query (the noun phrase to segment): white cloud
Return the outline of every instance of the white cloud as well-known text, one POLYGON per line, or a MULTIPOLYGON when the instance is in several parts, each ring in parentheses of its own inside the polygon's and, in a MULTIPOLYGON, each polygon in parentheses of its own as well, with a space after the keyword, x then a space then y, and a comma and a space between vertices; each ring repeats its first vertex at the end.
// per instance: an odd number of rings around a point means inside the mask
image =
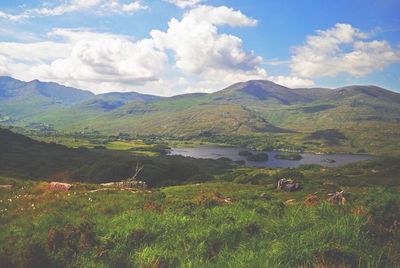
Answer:
POLYGON ((400 51, 393 48, 385 41, 377 41, 379 40, 367 41, 370 37, 369 34, 363 32, 349 24, 336 24, 333 28, 323 31, 317 31, 317 35, 308 36, 305 45, 294 48, 294 55, 292 56, 290 66, 293 74, 305 78, 328 77, 333 77, 339 74, 347 74, 351 76, 358 77, 367 75, 374 71, 383 69, 391 63, 400 62, 400 51))
MULTIPOLYGON (((163 73, 167 59, 165 53, 156 49, 151 39, 145 39, 135 42, 125 36, 103 33, 95 33, 85 30, 77 30, 59 29, 49 33, 49 37, 56 37, 62 39, 58 41, 50 41, 31 43, 0 43, 0 56, 6 64, 6 71, 21 79, 29 80, 38 78, 47 81, 54 81, 73 86, 78 86, 91 89, 96 92, 103 90, 99 88, 100 84, 104 87, 110 84, 114 86, 119 85, 124 89, 128 85, 139 85, 159 79, 159 74, 163 73)), ((112 88, 111 90, 118 90, 118 88, 112 88)))
POLYGON ((182 8, 190 8, 195 6, 204 1, 205 0, 163 0, 165 1, 174 4, 179 7, 182 8))
POLYGON ((26 14, 21 14, 15 15, 7 13, 4 12, 0 10, 0 18, 15 22, 16 21, 18 21, 29 18, 30 17, 26 14))
MULTIPOLYGON (((220 32, 220 26, 243 27, 255 26, 257 21, 236 10, 224 6, 214 7, 201 5, 186 11, 181 19, 171 18, 166 31, 152 30, 148 39, 134 40, 130 37, 109 33, 101 33, 88 29, 55 29, 48 33, 45 40, 20 43, 13 42, 0 42, 0 74, 10 74, 22 80, 40 79, 46 81, 53 81, 67 85, 91 90, 97 93, 115 91, 137 91, 162 95, 172 95, 191 92, 213 92, 237 82, 255 79, 267 79, 291 87, 313 86, 313 81, 295 76, 269 76, 264 68, 264 59, 253 52, 244 50, 242 39, 233 35, 220 32)), ((85 6, 97 5, 103 0, 94 0, 90 2, 81 1, 85 6)), ((108 1, 109 9, 112 10, 120 2, 108 1)), ((135 5, 125 7, 126 11, 136 9, 135 5)), ((75 1, 75 5, 81 2, 75 1)))
POLYGON ((226 7, 220 7, 200 6, 185 13, 182 19, 178 20, 173 17, 168 24, 168 29, 165 33, 156 29, 151 32, 152 37, 159 48, 173 51, 176 61, 176 67, 186 73, 193 74, 208 74, 217 70, 222 71, 228 71, 259 72, 260 66, 263 60, 252 52, 247 52, 243 50, 241 39, 235 36, 226 34, 219 33, 217 26, 223 25, 238 26, 254 26, 256 21, 247 17, 240 12, 226 7))
POLYGON ((128 12, 128 13, 143 9, 147 9, 148 7, 144 5, 140 2, 139 1, 135 1, 127 4, 123 4, 121 10, 124 12, 128 12))
POLYGON ((136 11, 141 10, 149 8, 140 1, 135 1, 126 3, 122 3, 118 0, 71 0, 55 6, 42 5, 41 7, 27 9, 19 14, 11 14, 0 11, 0 18, 6 19, 12 21, 19 21, 27 19, 41 17, 58 16, 69 13, 74 12, 90 11, 101 15, 117 13, 115 14, 121 14, 125 13, 130 14, 136 11))
POLYGON ((307 79, 300 78, 295 76, 271 76, 267 78, 275 83, 291 88, 311 87, 315 85, 314 81, 307 79))

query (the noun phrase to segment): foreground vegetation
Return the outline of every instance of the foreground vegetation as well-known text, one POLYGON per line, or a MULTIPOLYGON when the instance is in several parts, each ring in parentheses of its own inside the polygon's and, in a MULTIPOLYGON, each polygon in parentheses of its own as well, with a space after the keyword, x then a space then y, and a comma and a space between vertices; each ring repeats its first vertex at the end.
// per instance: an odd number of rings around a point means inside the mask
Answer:
POLYGON ((97 185, 76 185, 74 190, 66 192, 50 191, 45 183, 30 183, 15 181, 16 189, 0 191, 0 267, 62 267, 67 266, 90 267, 282 267, 309 266, 330 267, 335 264, 344 267, 397 267, 400 263, 400 234, 399 230, 400 200, 396 191, 382 188, 372 190, 364 189, 362 193, 354 194, 346 206, 332 205, 322 199, 308 207, 303 204, 304 192, 297 194, 296 202, 290 206, 284 203, 286 197, 278 192, 270 190, 268 199, 260 198, 260 194, 267 189, 263 186, 216 183, 197 184, 162 188, 158 190, 133 192, 120 190, 96 191, 97 185))
MULTIPOLYGON (((62 144, 40 142, 0 128, 0 267, 256 267, 400 267, 400 169, 398 156, 383 157, 335 168, 322 167, 317 165, 303 166, 293 169, 253 168, 237 165, 228 160, 198 160, 189 158, 164 156, 163 151, 168 144, 154 140, 124 140, 121 136, 100 144, 100 137, 84 143, 85 137, 78 138, 62 137, 62 144), (98 183, 125 179, 131 176, 138 163, 143 167, 139 177, 149 185, 150 189, 122 189, 115 187, 102 186, 98 183), (295 192, 283 192, 275 188, 280 178, 290 178, 301 184, 300 190, 295 192), (74 185, 69 191, 52 190, 47 182, 52 180, 68 181, 74 185), (328 202, 328 193, 343 191, 347 202, 343 204, 328 202)), ((255 139, 253 144, 263 141, 255 139)), ((291 157, 296 154, 285 153, 291 157)), ((50 137, 41 137, 46 141, 50 137)))

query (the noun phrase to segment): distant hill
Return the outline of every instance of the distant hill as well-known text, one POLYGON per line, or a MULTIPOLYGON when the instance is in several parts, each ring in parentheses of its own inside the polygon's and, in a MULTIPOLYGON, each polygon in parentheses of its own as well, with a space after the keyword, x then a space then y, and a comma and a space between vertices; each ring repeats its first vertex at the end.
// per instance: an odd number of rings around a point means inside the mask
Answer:
POLYGON ((211 94, 199 93, 181 95, 170 97, 161 97, 137 93, 111 93, 96 95, 87 91, 66 87, 53 83, 47 83, 36 81, 24 82, 8 77, 0 77, 0 123, 25 127, 35 124, 46 124, 65 131, 80 131, 84 129, 91 129, 111 134, 124 133, 147 135, 163 135, 188 137, 222 135, 249 135, 290 134, 295 137, 297 143, 307 142, 307 137, 313 137, 312 133, 320 130, 329 129, 338 130, 346 136, 348 140, 342 140, 336 150, 341 150, 340 145, 353 148, 366 148, 370 151, 400 149, 392 145, 400 142, 400 94, 375 86, 350 86, 336 89, 316 88, 305 88, 293 89, 279 85, 270 81, 256 80, 238 83, 211 94))
POLYGON ((49 83, 38 81, 40 80, 34 80, 30 82, 24 82, 14 79, 10 77, 0 77, 0 100, 11 99, 17 99, 21 100, 28 97, 42 97, 55 102, 62 104, 75 104, 90 98, 95 95, 91 92, 65 86, 50 82, 49 83))
POLYGON ((160 186, 181 184, 197 176, 217 173, 226 171, 233 166, 227 161, 215 161, 204 159, 190 159, 179 156, 162 156, 149 158, 144 156, 134 155, 129 152, 103 149, 69 148, 60 144, 40 142, 9 130, 0 128, 0 177, 6 177, 36 180, 42 180, 94 182, 102 182, 119 181, 128 178, 133 175, 134 167, 140 164, 143 168, 138 178, 145 180, 149 186, 160 186))
POLYGON ((294 90, 277 84, 270 81, 262 80, 254 80, 252 81, 237 83, 226 88, 214 94, 216 96, 220 96, 226 98, 228 98, 233 101, 243 102, 243 100, 251 99, 255 100, 266 101, 270 100, 275 101, 281 104, 288 105, 296 103, 306 103, 312 101, 312 98, 306 97, 300 94, 294 90))

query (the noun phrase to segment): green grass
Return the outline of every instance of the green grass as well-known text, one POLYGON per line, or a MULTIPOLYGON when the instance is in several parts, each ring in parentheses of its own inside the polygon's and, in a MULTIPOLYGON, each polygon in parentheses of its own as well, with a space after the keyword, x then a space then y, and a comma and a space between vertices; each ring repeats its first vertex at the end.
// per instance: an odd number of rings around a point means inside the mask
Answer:
MULTIPOLYGON (((399 255, 392 252, 399 243, 391 244, 387 240, 378 242, 369 233, 373 228, 367 214, 356 214, 352 212, 355 201, 345 207, 339 207, 323 202, 314 208, 302 205, 284 206, 278 192, 270 191, 273 200, 267 201, 259 198, 259 194, 266 189, 262 186, 227 183, 214 183, 169 187, 145 193, 132 193, 124 191, 90 192, 97 185, 81 185, 69 192, 50 192, 43 183, 26 185, 11 192, 1 190, 0 195, 0 264, 12 264, 23 267, 60 267, 212 267, 267 267, 324 266, 341 265, 352 267, 392 267, 399 264, 399 255), (231 204, 216 201, 214 197, 216 192, 233 200, 231 204)), ((386 198, 392 202, 397 198, 395 192, 385 192, 386 198)), ((371 209, 378 204, 372 204, 371 209)))

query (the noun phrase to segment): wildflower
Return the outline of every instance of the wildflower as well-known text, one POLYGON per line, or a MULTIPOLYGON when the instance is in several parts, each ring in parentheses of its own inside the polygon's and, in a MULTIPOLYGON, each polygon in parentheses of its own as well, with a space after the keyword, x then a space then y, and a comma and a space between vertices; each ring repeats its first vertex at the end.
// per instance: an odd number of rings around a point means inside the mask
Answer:
POLYGON ((36 206, 32 203, 31 206, 34 207, 36 206))
POLYGON ((9 202, 12 202, 12 199, 8 199, 9 202))

